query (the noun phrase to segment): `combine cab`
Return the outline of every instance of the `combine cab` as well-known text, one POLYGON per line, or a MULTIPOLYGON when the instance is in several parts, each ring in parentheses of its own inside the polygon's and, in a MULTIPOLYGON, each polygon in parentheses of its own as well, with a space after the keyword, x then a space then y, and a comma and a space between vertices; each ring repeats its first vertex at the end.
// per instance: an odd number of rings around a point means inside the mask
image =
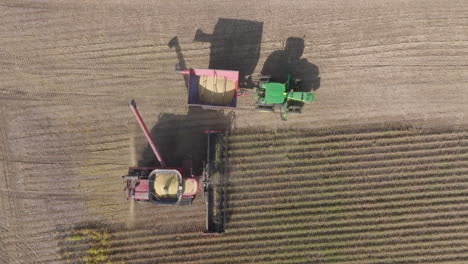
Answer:
POLYGON ((127 199, 144 202, 150 202, 161 205, 190 205, 198 190, 198 177, 194 176, 188 177, 183 177, 184 169, 171 169, 149 168, 129 168, 129 175, 123 177, 127 180, 126 185, 127 199))

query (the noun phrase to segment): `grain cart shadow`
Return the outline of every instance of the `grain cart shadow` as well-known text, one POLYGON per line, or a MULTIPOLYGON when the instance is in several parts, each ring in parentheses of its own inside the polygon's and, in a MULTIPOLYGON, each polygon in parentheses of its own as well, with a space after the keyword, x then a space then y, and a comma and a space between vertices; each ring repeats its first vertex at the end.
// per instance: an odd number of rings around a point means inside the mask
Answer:
POLYGON ((239 71, 239 87, 244 88, 253 88, 254 84, 252 78, 253 73, 259 60, 263 29, 263 22, 254 21, 219 18, 211 34, 207 33, 200 29, 196 31, 194 41, 206 42, 210 43, 210 62, 208 68, 213 69, 232 70, 239 71))
MULTIPOLYGON (((175 51, 177 55, 178 62, 176 65, 176 71, 182 70, 183 69, 187 69, 187 65, 184 58, 180 44, 177 36, 174 36, 168 43, 168 47, 170 48, 174 48, 175 51)), ((188 90, 188 75, 183 75, 183 77, 185 82, 185 86, 188 90)))
MULTIPOLYGON (((265 62, 261 72, 262 75, 268 75, 271 77, 271 81, 285 83, 287 80, 289 74, 296 79, 300 79, 299 86, 295 91, 306 92, 310 92, 319 89, 320 85, 320 72, 318 66, 310 62, 305 58, 301 58, 305 47, 304 40, 303 38, 293 37, 289 37, 286 41, 284 49, 275 51, 271 54, 269 56, 265 62)), ((303 102, 292 102, 294 105, 303 106, 303 102)))

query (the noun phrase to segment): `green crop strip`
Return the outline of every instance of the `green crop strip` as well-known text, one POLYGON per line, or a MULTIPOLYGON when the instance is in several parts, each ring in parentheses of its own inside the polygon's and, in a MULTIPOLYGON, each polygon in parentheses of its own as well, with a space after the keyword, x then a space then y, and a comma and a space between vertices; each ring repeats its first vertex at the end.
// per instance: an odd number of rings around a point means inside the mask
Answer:
POLYGON ((67 235, 66 239, 71 245, 76 244, 80 245, 84 250, 76 255, 74 249, 72 252, 70 247, 66 248, 60 256, 64 260, 67 262, 71 262, 77 259, 87 264, 110 264, 109 255, 108 253, 110 236, 108 231, 104 229, 96 229, 80 228, 82 229, 73 230, 67 235))

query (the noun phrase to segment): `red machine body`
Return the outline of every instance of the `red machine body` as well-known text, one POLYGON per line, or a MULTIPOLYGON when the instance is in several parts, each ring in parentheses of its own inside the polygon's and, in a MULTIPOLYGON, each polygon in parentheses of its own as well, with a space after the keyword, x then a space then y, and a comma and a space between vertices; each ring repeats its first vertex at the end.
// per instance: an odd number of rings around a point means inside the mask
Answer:
POLYGON ((127 199, 131 199, 136 201, 149 202, 166 205, 190 205, 198 192, 200 191, 199 186, 199 180, 201 176, 192 175, 192 161, 184 161, 180 168, 168 168, 158 150, 149 132, 136 107, 136 103, 133 99, 130 104, 132 110, 161 167, 130 167, 128 170, 128 175, 124 176, 126 180, 126 186, 125 190, 127 199))
POLYGON ((159 205, 191 205, 193 200, 198 193, 203 189, 206 206, 206 232, 203 234, 215 234, 224 232, 224 224, 226 220, 225 210, 227 198, 223 182, 223 178, 225 165, 226 143, 223 131, 215 130, 207 130, 203 132, 207 135, 207 154, 205 166, 201 175, 193 175, 192 171, 192 161, 188 160, 183 161, 182 167, 167 167, 160 154, 137 109, 134 101, 132 99, 131 106, 132 110, 154 153, 161 166, 159 167, 129 167, 127 175, 122 177, 126 179, 126 186, 125 190, 127 199, 142 202, 149 202, 159 205), (200 181, 202 180, 202 188, 200 188, 200 181))

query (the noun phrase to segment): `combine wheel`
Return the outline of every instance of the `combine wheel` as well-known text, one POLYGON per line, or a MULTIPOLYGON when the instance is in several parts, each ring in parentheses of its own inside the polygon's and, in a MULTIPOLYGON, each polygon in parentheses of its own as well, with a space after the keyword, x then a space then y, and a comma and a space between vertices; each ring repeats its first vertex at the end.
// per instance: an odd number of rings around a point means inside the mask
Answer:
POLYGON ((124 176, 122 177, 126 180, 138 180, 138 176, 126 175, 128 176, 124 176))

